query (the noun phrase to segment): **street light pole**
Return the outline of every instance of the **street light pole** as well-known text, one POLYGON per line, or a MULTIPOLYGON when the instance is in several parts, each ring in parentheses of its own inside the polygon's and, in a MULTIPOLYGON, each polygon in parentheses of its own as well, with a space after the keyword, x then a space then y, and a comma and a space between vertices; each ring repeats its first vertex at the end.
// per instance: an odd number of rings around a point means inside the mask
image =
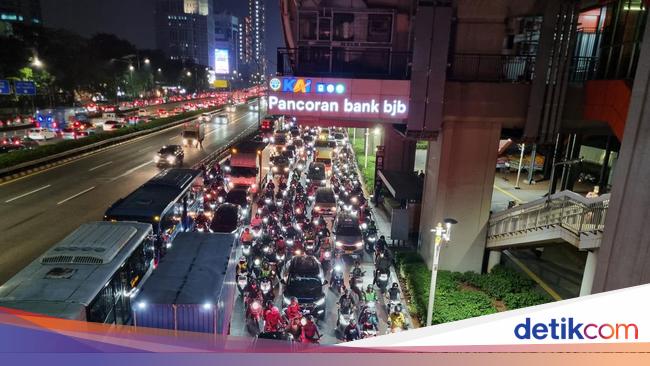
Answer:
POLYGON ((369 130, 367 127, 365 130, 365 140, 364 145, 365 155, 364 168, 367 168, 368 164, 368 148, 369 130))
POLYGON ((450 241, 451 226, 457 223, 457 221, 453 219, 449 218, 444 220, 445 226, 440 223, 435 228, 430 231, 434 233, 434 251, 432 261, 432 267, 431 280, 429 292, 429 296, 427 316, 427 326, 432 325, 433 317, 433 311, 435 299, 435 295, 439 258, 442 244, 450 241))
POLYGON ((519 184, 520 177, 523 161, 525 147, 525 143, 522 143, 520 146, 521 150, 517 175, 515 186, 514 188, 516 189, 520 189, 519 184))

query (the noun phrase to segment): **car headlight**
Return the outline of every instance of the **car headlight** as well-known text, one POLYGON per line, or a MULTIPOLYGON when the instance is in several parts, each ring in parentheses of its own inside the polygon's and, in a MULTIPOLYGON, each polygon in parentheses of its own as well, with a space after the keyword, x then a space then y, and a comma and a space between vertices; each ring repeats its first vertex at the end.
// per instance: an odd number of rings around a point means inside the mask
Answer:
POLYGON ((183 139, 183 144, 187 145, 189 143, 188 139, 183 139))
POLYGON ((258 266, 261 264, 261 260, 259 258, 255 258, 254 263, 257 267, 258 266))
POLYGON ((154 157, 154 161, 156 162, 160 161, 160 157, 159 155, 155 155, 154 157))
POLYGON ((176 159, 174 156, 169 156, 168 158, 167 156, 167 161, 170 163, 174 163, 176 159))
POLYGON ((272 169, 273 172, 277 172, 278 170, 278 169, 275 165, 272 169))
POLYGON ((286 166, 284 169, 284 172, 288 172, 289 170, 288 166, 287 168, 286 166))
POLYGON ((358 242, 356 244, 355 242, 355 246, 358 248, 361 248, 363 246, 363 242, 358 242))
POLYGON ((343 246, 343 242, 339 241, 336 241, 335 243, 336 247, 340 247, 339 248, 343 246))
POLYGON ((325 304, 325 299, 324 297, 315 302, 316 307, 317 306, 320 306, 324 304, 325 304))

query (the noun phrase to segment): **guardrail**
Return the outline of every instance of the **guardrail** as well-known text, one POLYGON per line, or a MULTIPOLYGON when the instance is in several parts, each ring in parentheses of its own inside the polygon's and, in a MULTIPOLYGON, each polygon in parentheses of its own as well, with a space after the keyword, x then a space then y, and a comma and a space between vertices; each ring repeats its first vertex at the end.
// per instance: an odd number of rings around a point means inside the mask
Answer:
POLYGON ((524 204, 492 215, 488 223, 488 238, 529 230, 555 226, 559 226, 579 237, 582 234, 600 232, 604 229, 605 219, 609 203, 610 195, 606 194, 596 198, 586 198, 576 193, 569 191, 563 191, 553 195, 549 199, 545 198, 524 204))
POLYGON ((447 72, 447 79, 453 81, 471 81, 494 82, 530 82, 534 76, 535 56, 494 55, 478 54, 468 54, 458 53, 451 56, 447 72))
MULTIPOLYGON (((96 152, 101 149, 106 148, 143 136, 160 131, 172 128, 181 124, 187 122, 196 118, 196 116, 191 116, 156 127, 112 138, 110 138, 52 155, 12 166, 6 168, 0 169, 0 181, 5 180, 10 180, 19 177, 21 173, 31 173, 39 168, 43 167, 47 168, 56 163, 68 161, 74 158, 78 158, 87 154, 96 152)), ((221 109, 215 109, 214 112, 217 112, 221 109)))

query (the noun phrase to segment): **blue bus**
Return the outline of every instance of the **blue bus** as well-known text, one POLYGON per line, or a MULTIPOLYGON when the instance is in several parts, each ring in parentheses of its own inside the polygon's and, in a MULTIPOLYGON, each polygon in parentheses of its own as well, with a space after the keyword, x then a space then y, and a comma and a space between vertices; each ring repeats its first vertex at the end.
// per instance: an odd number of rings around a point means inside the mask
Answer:
POLYGON ((183 231, 187 231, 193 226, 193 219, 202 207, 203 195, 203 178, 201 170, 178 168, 163 171, 125 197, 118 200, 105 212, 104 221, 134 221, 148 223, 153 226, 153 231, 156 236, 156 263, 161 255, 170 247, 173 240, 177 233, 183 231))

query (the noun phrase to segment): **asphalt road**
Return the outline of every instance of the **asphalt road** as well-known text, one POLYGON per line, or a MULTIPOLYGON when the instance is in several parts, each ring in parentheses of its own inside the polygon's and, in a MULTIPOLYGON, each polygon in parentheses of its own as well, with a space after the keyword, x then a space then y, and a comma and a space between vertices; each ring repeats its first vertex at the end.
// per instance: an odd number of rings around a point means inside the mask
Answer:
MULTIPOLYGON (((128 194, 160 171, 153 163, 153 156, 162 145, 181 143, 180 126, 168 129, 145 136, 51 169, 0 185, 0 284, 4 283, 13 275, 84 222, 101 220, 107 207, 120 198, 128 194)), ((185 148, 185 166, 190 166, 233 139, 248 127, 257 123, 257 113, 248 111, 243 104, 231 117, 228 125, 209 124, 202 150, 185 148)))

